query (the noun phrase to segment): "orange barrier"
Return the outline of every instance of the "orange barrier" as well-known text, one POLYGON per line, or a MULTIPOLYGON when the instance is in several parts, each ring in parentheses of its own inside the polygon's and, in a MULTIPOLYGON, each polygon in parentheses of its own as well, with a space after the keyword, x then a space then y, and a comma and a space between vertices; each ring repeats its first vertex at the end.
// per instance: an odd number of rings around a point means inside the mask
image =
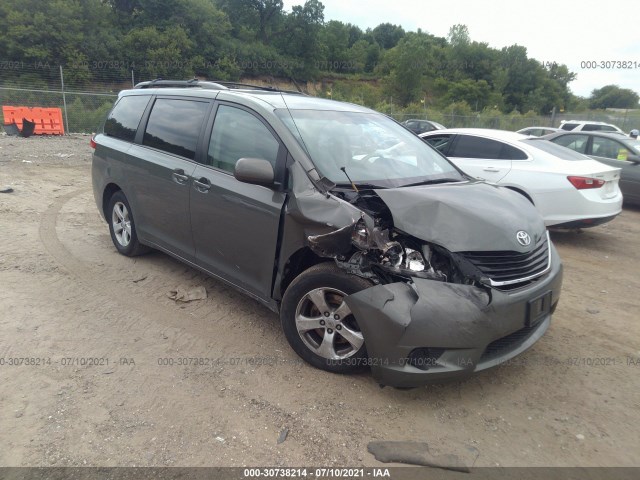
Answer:
POLYGON ((39 135, 47 134, 52 135, 64 135, 64 125, 62 119, 62 112, 60 108, 45 108, 33 107, 35 108, 24 107, 2 106, 5 125, 15 123, 21 131, 22 129, 23 118, 35 123, 36 124, 34 134, 39 135))

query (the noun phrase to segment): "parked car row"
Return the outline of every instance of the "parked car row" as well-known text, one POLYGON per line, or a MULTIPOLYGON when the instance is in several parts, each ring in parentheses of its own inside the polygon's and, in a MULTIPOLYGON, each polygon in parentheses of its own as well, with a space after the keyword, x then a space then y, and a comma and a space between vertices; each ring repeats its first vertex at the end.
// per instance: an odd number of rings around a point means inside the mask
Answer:
POLYGON ((542 137, 544 139, 590 157, 602 163, 621 169, 620 187, 626 202, 640 204, 640 141, 638 140, 616 134, 596 132, 567 132, 563 131, 542 137))
POLYGON ((592 121, 582 121, 574 120, 564 121, 564 119, 561 123, 559 128, 535 126, 524 128, 516 132, 519 133, 538 137, 562 131, 585 132, 600 132, 626 136, 625 132, 615 125, 602 122, 592 121))
POLYGON ((581 154, 551 143, 513 132, 485 129, 450 129, 420 134, 421 138, 438 150, 461 169, 474 177, 509 188, 521 194, 537 207, 547 226, 570 228, 594 226, 610 221, 622 211, 622 195, 618 183, 621 169, 610 167, 581 154))

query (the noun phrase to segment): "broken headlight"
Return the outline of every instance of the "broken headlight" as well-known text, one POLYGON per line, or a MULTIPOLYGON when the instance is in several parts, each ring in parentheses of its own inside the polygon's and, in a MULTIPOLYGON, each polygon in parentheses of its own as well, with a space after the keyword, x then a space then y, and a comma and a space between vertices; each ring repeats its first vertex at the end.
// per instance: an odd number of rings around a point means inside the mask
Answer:
POLYGON ((406 248, 405 251, 406 257, 404 263, 404 267, 410 271, 421 272, 426 270, 426 262, 421 252, 410 248, 406 248))
POLYGON ((413 246, 413 242, 407 242, 400 239, 400 241, 392 241, 385 244, 381 249, 379 259, 379 264, 387 273, 404 276, 425 278, 446 281, 446 275, 441 272, 434 270, 430 263, 431 250, 428 246, 424 246, 421 252, 417 246, 413 246))
POLYGON ((367 250, 369 247, 369 231, 364 220, 362 218, 354 225, 352 233, 351 240, 354 245, 361 250, 367 250))

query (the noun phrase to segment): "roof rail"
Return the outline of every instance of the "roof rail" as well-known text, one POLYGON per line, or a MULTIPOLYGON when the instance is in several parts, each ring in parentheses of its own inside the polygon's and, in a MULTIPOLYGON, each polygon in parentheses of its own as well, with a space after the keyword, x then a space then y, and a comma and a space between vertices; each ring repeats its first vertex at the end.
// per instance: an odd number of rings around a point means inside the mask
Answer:
POLYGON ((247 88, 266 91, 286 93, 293 94, 305 95, 304 93, 297 91, 280 89, 275 87, 269 86, 254 85, 250 84, 236 82, 222 81, 217 81, 215 82, 226 87, 230 89, 240 89, 247 88))
POLYGON ((166 80, 160 78, 139 83, 134 86, 135 89, 158 88, 199 88, 213 90, 246 89, 252 89, 266 91, 305 95, 304 93, 290 90, 284 90, 268 86, 262 86, 236 82, 224 81, 202 81, 196 78, 188 80, 166 80))
POLYGON ((228 88, 220 83, 204 81, 201 81, 196 78, 189 80, 165 80, 161 78, 157 79, 138 83, 134 87, 135 89, 158 88, 199 88, 213 90, 227 90, 228 88))

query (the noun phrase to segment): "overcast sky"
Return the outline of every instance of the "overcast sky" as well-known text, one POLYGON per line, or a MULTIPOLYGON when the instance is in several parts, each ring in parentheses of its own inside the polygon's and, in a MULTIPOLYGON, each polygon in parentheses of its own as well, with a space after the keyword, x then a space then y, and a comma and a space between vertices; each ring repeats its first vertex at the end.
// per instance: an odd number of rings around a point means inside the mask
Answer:
MULTIPOLYGON (((363 29, 387 22, 402 26, 406 31, 415 31, 419 28, 433 35, 446 37, 451 26, 455 24, 467 25, 472 41, 485 42, 497 49, 515 44, 526 47, 530 57, 540 61, 566 64, 578 77, 569 86, 576 95, 588 97, 592 90, 613 83, 640 93, 640 3, 635 0, 556 0, 515 1, 497 0, 454 0, 436 2, 432 0, 321 0, 325 7, 325 21, 334 20, 355 24, 363 29), (630 69, 589 69, 580 63, 586 61, 626 61, 632 64, 630 69)), ((289 11, 293 5, 303 4, 305 0, 284 0, 285 9, 289 11)))

